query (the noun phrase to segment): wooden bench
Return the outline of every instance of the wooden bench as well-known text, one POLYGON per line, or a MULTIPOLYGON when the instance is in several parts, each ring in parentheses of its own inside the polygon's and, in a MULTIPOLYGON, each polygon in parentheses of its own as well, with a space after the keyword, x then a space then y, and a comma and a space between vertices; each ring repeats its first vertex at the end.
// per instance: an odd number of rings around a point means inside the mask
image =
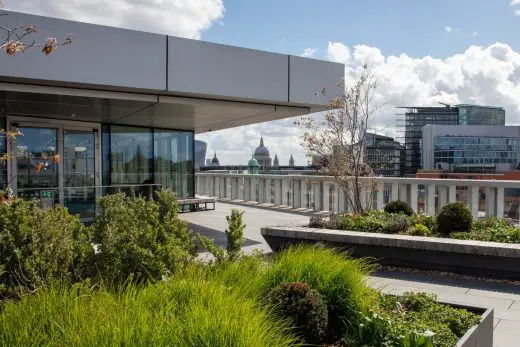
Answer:
POLYGON ((215 210, 216 198, 206 197, 193 197, 195 198, 190 198, 178 199, 177 202, 180 208, 180 212, 193 212, 207 210, 215 210), (212 204, 212 208, 208 208, 208 204, 212 204), (204 207, 201 206, 204 205, 204 207))

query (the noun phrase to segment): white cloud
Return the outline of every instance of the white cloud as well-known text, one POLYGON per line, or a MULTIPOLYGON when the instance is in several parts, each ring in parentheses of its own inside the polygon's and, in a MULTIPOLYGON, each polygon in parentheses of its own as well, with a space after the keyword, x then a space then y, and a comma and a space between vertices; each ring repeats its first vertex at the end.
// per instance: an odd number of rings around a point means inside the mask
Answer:
POLYGON ((477 33, 476 31, 472 33, 473 38, 474 37, 477 37, 478 35, 478 31, 477 33))
MULTIPOLYGON (((339 42, 328 42, 327 57, 331 60, 346 64, 346 82, 354 78, 360 67, 366 63, 372 66, 378 80, 378 96, 385 102, 385 106, 373 120, 373 128, 387 135, 396 136, 395 115, 397 106, 422 105, 436 105, 440 102, 455 104, 460 103, 484 104, 505 107, 507 124, 520 124, 520 52, 513 50, 508 44, 498 43, 485 47, 473 45, 463 52, 442 59, 429 56, 415 58, 405 54, 385 56, 378 48, 364 45, 349 47, 339 42)), ((281 164, 287 163, 292 153, 298 165, 306 162, 305 154, 300 145, 300 135, 303 130, 294 126, 294 118, 272 122, 198 135, 197 137, 207 141, 211 152, 215 149, 222 163, 231 164, 245 164, 258 144, 261 133, 264 135, 264 141, 272 156, 278 154, 281 164)))
POLYGON ((446 26, 445 29, 446 32, 452 32, 453 28, 449 26, 446 26))
POLYGON ((345 64, 349 64, 351 59, 351 56, 350 49, 346 46, 340 43, 336 42, 329 42, 328 45, 327 54, 327 58, 331 61, 345 64))
POLYGON ((310 58, 314 56, 317 53, 318 49, 316 48, 305 48, 303 53, 299 56, 310 58))
POLYGON ((516 16, 520 16, 520 10, 516 10, 515 13, 516 16))
POLYGON ((6 2, 6 9, 17 11, 50 16, 79 21, 127 28, 198 39, 201 37, 201 33, 223 17, 225 9, 222 0, 192 0, 188 1, 168 0, 78 0, 10 0, 6 2))
POLYGON ((520 0, 512 0, 510 4, 513 6, 518 5, 520 5, 520 0))

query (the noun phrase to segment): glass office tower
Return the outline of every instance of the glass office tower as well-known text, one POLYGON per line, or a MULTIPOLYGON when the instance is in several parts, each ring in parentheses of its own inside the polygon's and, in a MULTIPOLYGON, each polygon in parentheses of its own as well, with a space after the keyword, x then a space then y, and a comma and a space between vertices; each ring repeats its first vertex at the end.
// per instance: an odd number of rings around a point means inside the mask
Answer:
POLYGON ((401 128, 402 135, 400 139, 404 142, 405 150, 404 176, 414 176, 422 166, 421 157, 422 128, 427 124, 441 125, 505 125, 505 112, 504 108, 486 106, 472 105, 446 105, 442 107, 403 107, 406 112, 397 114, 397 126, 401 128))

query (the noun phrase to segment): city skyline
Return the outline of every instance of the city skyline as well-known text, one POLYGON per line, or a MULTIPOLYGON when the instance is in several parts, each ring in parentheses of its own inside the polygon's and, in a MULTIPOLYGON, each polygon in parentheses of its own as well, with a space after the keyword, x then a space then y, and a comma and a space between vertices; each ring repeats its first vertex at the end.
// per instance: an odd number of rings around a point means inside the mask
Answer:
MULTIPOLYGON (((65 3, 55 0, 45 1, 27 0, 23 1, 6 1, 6 9, 168 34, 246 47, 345 63, 347 81, 355 76, 357 67, 365 63, 373 66, 379 81, 379 96, 385 105, 373 121, 373 131, 395 137, 395 107, 404 105, 435 106, 438 102, 478 104, 505 107, 507 125, 520 124, 520 38, 516 34, 520 29, 520 3, 511 0, 481 1, 462 0, 455 2, 446 0, 430 1, 368 1, 360 2, 332 0, 318 6, 308 1, 283 1, 266 0, 260 3, 231 0, 204 0, 182 5, 172 0, 159 2, 144 0, 138 3, 128 0, 76 0, 65 3)), ((257 144, 258 139, 262 134, 272 154, 277 153, 281 163, 287 162, 292 153, 297 163, 308 162, 300 145, 301 129, 294 127, 294 118, 280 121, 260 124, 199 135, 195 137, 208 143, 208 154, 217 151, 222 164, 246 163, 257 144)))

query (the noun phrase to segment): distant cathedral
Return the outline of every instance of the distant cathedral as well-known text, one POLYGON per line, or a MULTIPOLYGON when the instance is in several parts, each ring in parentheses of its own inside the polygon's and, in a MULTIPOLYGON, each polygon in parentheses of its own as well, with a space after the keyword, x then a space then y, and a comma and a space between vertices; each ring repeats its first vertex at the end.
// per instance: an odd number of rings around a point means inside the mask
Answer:
MULTIPOLYGON (((256 149, 254 153, 253 157, 259 165, 259 169, 264 171, 270 169, 271 167, 275 168, 279 168, 280 165, 278 156, 275 153, 274 163, 272 163, 269 151, 264 145, 263 136, 261 136, 260 145, 256 149)), ((295 162, 292 153, 289 162, 289 167, 295 167, 295 162)))

